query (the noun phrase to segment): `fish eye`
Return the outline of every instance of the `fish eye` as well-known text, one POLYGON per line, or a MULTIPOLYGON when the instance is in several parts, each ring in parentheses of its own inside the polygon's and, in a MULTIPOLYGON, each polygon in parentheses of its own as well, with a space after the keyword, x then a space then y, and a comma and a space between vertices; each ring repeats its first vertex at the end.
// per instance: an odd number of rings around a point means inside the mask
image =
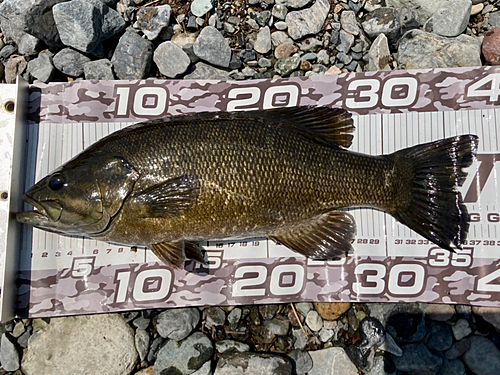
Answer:
POLYGON ((49 184, 49 188, 54 191, 60 190, 61 188, 65 186, 65 181, 62 175, 58 174, 56 174, 50 179, 49 184))

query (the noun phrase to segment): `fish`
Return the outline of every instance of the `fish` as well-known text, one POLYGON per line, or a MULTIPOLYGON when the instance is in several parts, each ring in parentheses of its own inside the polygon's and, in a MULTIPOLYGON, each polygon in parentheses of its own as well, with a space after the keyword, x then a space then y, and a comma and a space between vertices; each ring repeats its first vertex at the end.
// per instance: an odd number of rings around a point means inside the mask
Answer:
POLYGON ((187 258, 200 262, 206 261, 198 245, 199 241, 260 237, 266 237, 312 259, 338 259, 352 252, 357 227, 354 218, 346 209, 352 207, 370 207, 386 212, 414 231, 442 248, 452 251, 462 246, 467 236, 469 216, 458 188, 467 179, 465 169, 472 164, 478 144, 478 136, 467 134, 417 145, 385 155, 373 156, 350 151, 354 129, 352 114, 340 108, 306 106, 302 107, 283 107, 257 111, 209 112, 171 116, 135 124, 106 136, 42 179, 27 191, 22 198, 34 210, 17 213, 17 221, 48 231, 69 235, 81 235, 94 239, 132 246, 147 246, 165 264, 182 269, 187 258))

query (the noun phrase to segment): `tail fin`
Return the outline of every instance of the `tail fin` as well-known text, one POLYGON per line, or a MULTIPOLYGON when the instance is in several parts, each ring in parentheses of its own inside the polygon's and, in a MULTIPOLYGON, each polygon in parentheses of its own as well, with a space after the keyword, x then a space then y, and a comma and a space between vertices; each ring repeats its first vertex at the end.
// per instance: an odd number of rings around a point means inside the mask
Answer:
POLYGON ((466 238, 469 225, 469 216, 461 195, 457 188, 463 184, 467 175, 462 169, 471 165, 478 143, 478 137, 474 135, 462 135, 413 147, 396 152, 390 156, 394 159, 396 169, 406 170, 405 175, 412 178, 406 185, 410 190, 410 202, 404 208, 391 213, 398 220, 427 239, 452 252, 451 243, 460 248, 466 238), (409 167, 413 173, 408 173, 409 167))

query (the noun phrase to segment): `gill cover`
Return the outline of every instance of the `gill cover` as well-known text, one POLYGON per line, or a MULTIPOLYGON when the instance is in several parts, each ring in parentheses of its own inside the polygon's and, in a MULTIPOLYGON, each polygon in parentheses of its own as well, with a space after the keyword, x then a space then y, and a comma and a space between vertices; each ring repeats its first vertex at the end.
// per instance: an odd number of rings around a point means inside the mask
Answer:
POLYGON ((64 165, 40 181, 23 196, 23 200, 35 207, 35 211, 21 212, 17 214, 17 218, 20 222, 32 225, 45 230, 67 234, 86 234, 90 235, 102 232, 110 223, 114 215, 118 213, 125 199, 132 189, 139 176, 137 172, 124 158, 95 152, 90 154, 84 153, 64 165))

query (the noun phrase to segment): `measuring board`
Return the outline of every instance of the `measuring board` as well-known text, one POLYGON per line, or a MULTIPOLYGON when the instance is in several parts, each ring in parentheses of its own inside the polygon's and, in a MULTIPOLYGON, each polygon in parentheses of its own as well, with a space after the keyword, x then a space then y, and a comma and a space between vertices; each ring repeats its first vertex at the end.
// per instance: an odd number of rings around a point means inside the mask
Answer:
POLYGON ((27 125, 27 134, 25 191, 37 181, 99 139, 119 129, 144 120, 203 111, 256 110, 282 106, 309 105, 343 107, 353 113, 356 129, 351 150, 373 155, 386 154, 414 145, 462 134, 479 135, 477 158, 467 170, 468 177, 461 189, 471 220, 468 238, 462 250, 451 253, 436 246, 381 211, 363 208, 348 209, 358 224, 353 254, 339 261, 314 261, 264 238, 200 243, 209 261, 208 267, 189 261, 184 270, 174 270, 164 265, 147 249, 106 243, 80 237, 63 236, 23 226, 19 266, 17 314, 34 317, 122 311, 149 308, 189 306, 278 303, 299 301, 420 302, 452 303, 500 306, 500 192, 498 184, 500 152, 500 108, 496 108, 500 93, 500 67, 468 68, 359 73, 272 80, 226 81, 153 80, 131 81, 81 81, 30 86, 27 125))

